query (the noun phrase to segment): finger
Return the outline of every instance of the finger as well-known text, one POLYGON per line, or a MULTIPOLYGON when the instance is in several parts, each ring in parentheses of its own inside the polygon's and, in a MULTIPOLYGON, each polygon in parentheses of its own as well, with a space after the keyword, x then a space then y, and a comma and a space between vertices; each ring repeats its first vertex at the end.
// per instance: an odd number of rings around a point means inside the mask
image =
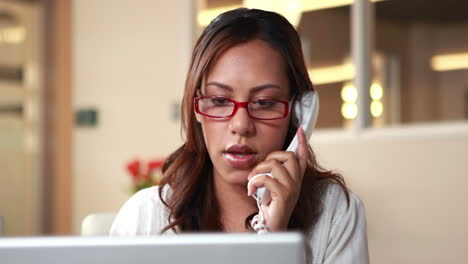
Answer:
POLYGON ((308 154, 308 146, 307 139, 303 130, 302 126, 300 126, 297 131, 298 135, 298 144, 299 142, 298 151, 298 157, 297 157, 299 168, 300 174, 301 180, 305 172, 307 166, 308 154))
POLYGON ((278 180, 269 176, 265 175, 261 175, 251 180, 248 185, 248 194, 249 196, 253 195, 258 188, 263 187, 267 188, 270 192, 272 198, 275 197, 285 197, 286 193, 286 192, 282 186, 278 181, 278 180))
POLYGON ((250 178, 258 174, 265 173, 271 173, 273 177, 277 179, 280 183, 284 185, 288 188, 293 184, 297 184, 291 176, 289 171, 285 168, 282 163, 275 159, 269 159, 271 160, 266 160, 261 163, 258 164, 251 172, 249 176, 250 178))
POLYGON ((291 151, 276 151, 271 153, 267 156, 265 160, 269 160, 274 159, 282 163, 285 168, 286 168, 294 182, 298 182, 303 178, 300 174, 300 168, 295 154, 291 151))

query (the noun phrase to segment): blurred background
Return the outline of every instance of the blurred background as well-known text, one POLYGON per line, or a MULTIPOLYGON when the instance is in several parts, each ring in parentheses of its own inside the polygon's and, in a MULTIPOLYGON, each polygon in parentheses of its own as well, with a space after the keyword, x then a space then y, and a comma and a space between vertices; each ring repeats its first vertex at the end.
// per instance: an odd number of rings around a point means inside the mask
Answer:
POLYGON ((468 121, 468 2, 453 0, 326 0, 173 0, 0 0, 0 236, 80 235, 81 221, 91 213, 116 212, 131 195, 132 179, 125 168, 132 159, 148 160, 167 156, 184 142, 180 133, 180 101, 194 43, 205 26, 219 13, 242 6, 266 9, 281 12, 297 29, 301 37, 307 67, 320 98, 320 111, 315 132, 310 142, 323 166, 343 174, 350 187, 364 202, 367 212, 370 257, 373 263, 464 263, 468 261, 468 226, 468 121), (365 64, 355 64, 360 57, 365 64))

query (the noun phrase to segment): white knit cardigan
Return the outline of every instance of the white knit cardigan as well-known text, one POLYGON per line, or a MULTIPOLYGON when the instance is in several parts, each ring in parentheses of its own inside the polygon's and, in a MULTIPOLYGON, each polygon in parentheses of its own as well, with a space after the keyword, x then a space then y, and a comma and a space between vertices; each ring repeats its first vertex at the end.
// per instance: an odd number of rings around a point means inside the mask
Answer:
MULTIPOLYGON (((339 185, 333 184, 328 188, 323 201, 323 210, 319 219, 310 234, 310 246, 312 250, 312 263, 317 264, 321 263, 326 264, 350 264, 354 263, 365 264, 369 263, 366 225, 365 212, 363 204, 357 196, 350 192, 350 203, 348 207, 345 194, 339 185)), ((131 197, 122 207, 116 217, 112 225, 110 232, 110 236, 148 236, 159 235, 161 230, 168 225, 168 211, 160 199, 158 193, 158 187, 154 186, 140 191, 131 197)), ((163 189, 163 198, 166 199, 168 192, 163 189)))

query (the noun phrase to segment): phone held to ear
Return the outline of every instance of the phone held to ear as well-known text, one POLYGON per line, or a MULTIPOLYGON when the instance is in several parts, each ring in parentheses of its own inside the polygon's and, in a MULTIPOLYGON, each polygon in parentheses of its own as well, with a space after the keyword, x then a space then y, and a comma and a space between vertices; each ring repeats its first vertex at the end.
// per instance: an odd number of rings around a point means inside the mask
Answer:
MULTIPOLYGON (((306 139, 309 140, 312 134, 313 129, 317 118, 319 107, 319 102, 317 93, 313 91, 306 91, 302 96, 302 100, 295 100, 293 107, 294 107, 294 112, 299 122, 298 126, 302 126, 305 134, 306 139)), ((259 207, 259 211, 260 217, 258 215, 254 218, 252 222, 252 226, 256 231, 260 233, 259 230, 265 231, 266 229, 265 225, 260 222, 264 222, 263 215, 261 210, 260 205, 264 204, 268 204, 271 200, 270 192, 264 187, 259 187, 253 195, 253 196, 257 201, 259 207)), ((299 144, 297 132, 296 134, 288 147, 285 151, 290 151, 294 152, 297 158, 298 150, 298 146, 299 144)), ((263 173, 256 175, 250 179, 249 183, 257 177, 264 175, 275 177, 270 173, 263 173)))

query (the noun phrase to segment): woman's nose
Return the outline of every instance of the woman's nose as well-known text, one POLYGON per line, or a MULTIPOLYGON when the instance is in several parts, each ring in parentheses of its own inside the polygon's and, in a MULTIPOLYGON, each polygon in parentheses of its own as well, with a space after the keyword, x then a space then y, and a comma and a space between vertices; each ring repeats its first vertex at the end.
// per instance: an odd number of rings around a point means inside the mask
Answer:
POLYGON ((254 125, 253 119, 249 117, 248 111, 245 107, 240 107, 232 117, 230 118, 229 123, 229 128, 232 134, 237 134, 241 136, 244 136, 253 134, 255 128, 254 125))

